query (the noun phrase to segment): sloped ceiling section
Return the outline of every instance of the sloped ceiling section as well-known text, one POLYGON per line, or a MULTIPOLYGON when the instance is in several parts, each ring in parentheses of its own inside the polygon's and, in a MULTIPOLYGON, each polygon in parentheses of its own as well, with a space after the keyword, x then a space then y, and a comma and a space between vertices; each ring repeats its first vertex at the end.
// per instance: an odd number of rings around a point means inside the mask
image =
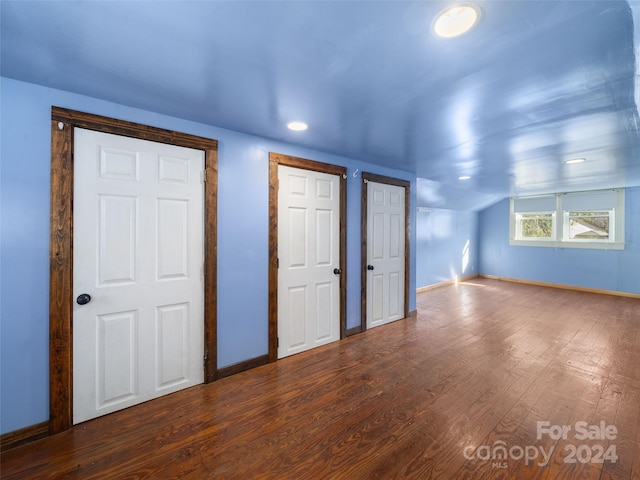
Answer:
POLYGON ((288 142, 415 173, 426 190, 419 198, 432 198, 434 189, 441 192, 439 206, 476 209, 491 199, 515 195, 640 185, 640 142, 636 84, 637 4, 624 1, 476 1, 482 15, 477 26, 466 35, 452 39, 437 38, 430 30, 434 17, 449 4, 441 1, 224 2, 220 1, 90 1, 1 1, 1 75, 161 113, 288 142), (284 125, 294 119, 310 124, 306 132, 289 132, 284 125), (565 159, 586 158, 581 165, 565 165, 565 159))
POLYGON ((418 178, 417 183, 417 206, 441 209, 468 211, 479 211, 503 199, 505 195, 479 192, 457 186, 434 181, 422 178, 418 178))

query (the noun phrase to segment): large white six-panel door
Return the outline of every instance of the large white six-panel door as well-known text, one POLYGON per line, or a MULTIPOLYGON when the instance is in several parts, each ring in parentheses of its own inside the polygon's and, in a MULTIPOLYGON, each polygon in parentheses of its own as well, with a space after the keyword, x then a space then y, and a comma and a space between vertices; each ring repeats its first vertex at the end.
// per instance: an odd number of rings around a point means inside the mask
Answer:
POLYGON ((338 340, 340 336, 340 282, 339 273, 333 270, 340 268, 340 178, 335 175, 278 165, 278 176, 278 359, 338 340))
POLYGON ((73 423, 77 423, 167 394, 203 382, 204 321, 203 182, 204 155, 202 151, 75 128, 74 133, 74 195, 73 274, 74 296, 73 334, 73 423))
POLYGON ((405 187, 367 181, 367 296, 366 301, 367 305, 366 320, 367 328, 376 327, 403 318, 405 310, 404 284, 405 280, 405 187))

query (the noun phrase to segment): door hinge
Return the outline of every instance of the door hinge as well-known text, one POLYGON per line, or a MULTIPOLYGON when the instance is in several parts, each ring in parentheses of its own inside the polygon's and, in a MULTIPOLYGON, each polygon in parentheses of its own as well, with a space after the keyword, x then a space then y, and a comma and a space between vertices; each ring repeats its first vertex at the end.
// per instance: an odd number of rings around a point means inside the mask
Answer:
POLYGON ((277 268, 279 268, 279 258, 277 258, 277 268))
POLYGON ((279 347, 279 337, 277 337, 277 341, 276 344, 277 342, 277 347, 279 347))
POLYGON ((207 179, 206 169, 201 172, 201 177, 202 183, 206 183, 207 179))

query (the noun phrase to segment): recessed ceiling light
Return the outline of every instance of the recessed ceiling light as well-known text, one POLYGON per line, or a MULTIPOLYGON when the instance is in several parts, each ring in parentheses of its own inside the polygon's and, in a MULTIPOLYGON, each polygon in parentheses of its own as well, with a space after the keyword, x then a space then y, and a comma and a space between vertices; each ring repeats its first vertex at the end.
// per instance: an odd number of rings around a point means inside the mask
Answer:
POLYGON ((439 14, 436 18, 433 24, 433 30, 439 37, 450 38, 461 35, 471 29, 476 23, 479 17, 479 11, 476 7, 469 4, 465 4, 448 8, 439 14))
POLYGON ((288 122, 287 126, 290 130, 299 131, 307 130, 308 126, 306 123, 298 121, 288 122))
POLYGON ((468 176, 464 175, 466 176, 459 176, 458 179, 461 180, 468 180, 472 177, 468 176))
POLYGON ((567 160, 566 159, 565 164, 575 164, 582 163, 586 160, 583 158, 577 158, 573 159, 567 160))

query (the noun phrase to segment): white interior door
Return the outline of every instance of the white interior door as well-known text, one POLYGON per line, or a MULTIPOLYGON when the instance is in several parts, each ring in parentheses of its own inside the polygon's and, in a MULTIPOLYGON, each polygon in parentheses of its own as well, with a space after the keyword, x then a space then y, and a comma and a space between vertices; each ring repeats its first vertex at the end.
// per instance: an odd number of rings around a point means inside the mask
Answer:
POLYGON ((335 341, 340 338, 340 315, 339 274, 333 269, 339 269, 340 181, 338 176, 279 165, 278 174, 279 181, 278 200, 278 359, 335 341))
POLYGON ((74 296, 73 332, 73 423, 78 423, 203 382, 204 319, 203 184, 204 153, 200 151, 76 128, 74 132, 74 195, 73 274, 74 296), (82 294, 90 295, 90 301, 82 305, 82 294))
POLYGON ((404 301, 405 261, 405 187, 367 181, 367 260, 367 311, 366 316, 367 328, 376 327, 403 318, 405 309, 404 301))

